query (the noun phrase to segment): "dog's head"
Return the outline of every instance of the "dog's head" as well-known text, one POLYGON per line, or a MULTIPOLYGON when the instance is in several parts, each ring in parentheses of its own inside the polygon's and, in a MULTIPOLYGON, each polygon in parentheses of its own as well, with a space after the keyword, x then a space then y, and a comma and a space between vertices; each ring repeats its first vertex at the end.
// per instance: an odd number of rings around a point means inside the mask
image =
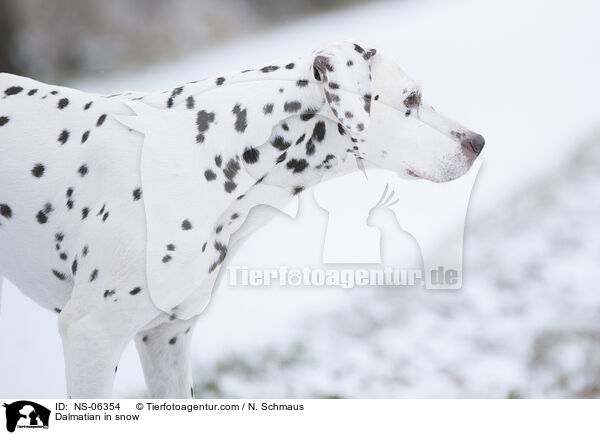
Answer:
POLYGON ((395 171, 402 177, 427 179, 436 182, 451 181, 465 174, 484 147, 484 138, 459 124, 440 115, 427 103, 419 86, 394 62, 382 54, 354 43, 343 43, 329 46, 315 55, 314 64, 315 79, 322 81, 329 108, 340 123, 353 137, 355 155, 378 167, 395 171))

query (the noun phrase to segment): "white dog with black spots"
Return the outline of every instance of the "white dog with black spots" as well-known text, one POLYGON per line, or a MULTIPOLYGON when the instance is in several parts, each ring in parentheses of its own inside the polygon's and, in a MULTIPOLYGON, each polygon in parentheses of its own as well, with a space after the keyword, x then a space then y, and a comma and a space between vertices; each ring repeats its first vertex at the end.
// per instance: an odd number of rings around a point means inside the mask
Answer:
MULTIPOLYGON (((57 313, 64 349, 68 395, 73 398, 110 397, 117 365, 127 343, 134 337, 152 398, 183 398, 193 396, 190 344, 195 321, 208 302, 220 268, 240 237, 266 222, 271 214, 251 212, 262 203, 280 208, 325 176, 339 176, 365 165, 392 170, 401 176, 443 182, 465 175, 484 146, 483 137, 440 115, 424 102, 420 87, 392 60, 358 44, 346 42, 327 46, 304 58, 221 77, 189 83, 163 93, 127 93, 103 96, 51 85, 5 73, 0 74, 0 272, 37 303, 57 313), (154 165, 166 164, 165 178, 175 166, 188 164, 177 150, 183 149, 195 156, 197 195, 172 199, 172 207, 160 205, 160 186, 140 162, 152 127, 138 120, 167 119, 180 120, 176 131, 161 123, 156 133, 168 139, 161 152, 173 150, 170 164, 157 160, 154 165), (200 204, 195 212, 185 215, 186 203, 200 204)), ((180 183, 186 184, 186 176, 179 176, 180 183)))

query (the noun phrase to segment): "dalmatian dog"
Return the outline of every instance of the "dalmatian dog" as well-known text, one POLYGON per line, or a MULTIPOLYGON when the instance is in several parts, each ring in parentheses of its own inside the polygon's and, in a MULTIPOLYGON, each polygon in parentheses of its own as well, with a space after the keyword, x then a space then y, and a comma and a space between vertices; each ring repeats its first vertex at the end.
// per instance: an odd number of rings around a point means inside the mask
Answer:
POLYGON ((46 84, 6 73, 0 74, 0 273, 40 305, 56 312, 64 350, 68 396, 73 398, 110 397, 120 355, 130 339, 134 338, 152 398, 193 398, 190 344, 195 322, 208 302, 221 267, 243 235, 264 224, 279 209, 326 176, 340 176, 365 166, 389 169, 406 178, 446 182, 465 175, 485 145, 483 137, 438 114, 425 100, 419 86, 392 59, 361 45, 345 41, 323 47, 300 59, 186 84, 162 93, 126 93, 104 96, 46 84))

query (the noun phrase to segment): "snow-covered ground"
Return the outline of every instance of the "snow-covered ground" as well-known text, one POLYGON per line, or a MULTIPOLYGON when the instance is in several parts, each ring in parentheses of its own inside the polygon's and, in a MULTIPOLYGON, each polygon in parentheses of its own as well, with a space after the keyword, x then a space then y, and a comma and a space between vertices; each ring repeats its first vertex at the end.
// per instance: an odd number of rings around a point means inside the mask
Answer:
MULTIPOLYGON (((594 170, 600 163, 598 140, 582 145, 600 123, 600 61, 595 54, 600 43, 598 2, 428 0, 377 3, 298 22, 173 63, 118 77, 84 78, 69 84, 90 91, 111 93, 122 89, 149 90, 168 88, 186 81, 296 57, 331 40, 358 39, 393 56, 423 85, 424 97, 441 112, 486 136, 485 160, 471 200, 466 233, 464 290, 440 293, 409 290, 300 291, 231 289, 222 284, 197 329, 194 349, 199 392, 211 396, 475 397, 538 396, 597 396, 600 385, 599 329, 594 324, 600 305, 594 265, 598 263, 597 194, 600 182, 594 170)), ((52 397, 65 395, 62 355, 54 314, 42 310, 8 285, 3 293, 0 321, 0 397, 52 397)), ((266 264, 279 258, 302 266, 322 243, 319 232, 307 231, 323 222, 317 213, 292 223, 281 218, 252 237, 247 243, 263 246, 266 264), (282 236, 294 237, 295 252, 277 245, 282 236)), ((142 375, 132 346, 127 349, 115 381, 117 395, 144 394, 142 375)), ((252 264, 251 250, 241 250, 234 262, 252 264)))

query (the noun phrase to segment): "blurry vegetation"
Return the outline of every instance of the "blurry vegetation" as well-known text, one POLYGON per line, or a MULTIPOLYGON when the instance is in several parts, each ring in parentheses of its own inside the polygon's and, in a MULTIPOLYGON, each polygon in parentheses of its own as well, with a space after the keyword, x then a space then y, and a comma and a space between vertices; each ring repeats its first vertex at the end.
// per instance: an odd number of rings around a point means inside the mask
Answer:
POLYGON ((104 72, 173 57, 204 48, 212 43, 233 37, 262 31, 269 26, 289 22, 303 16, 323 11, 338 9, 368 0, 125 0, 0 0, 0 71, 23 74, 42 80, 54 80, 73 73, 104 72))

